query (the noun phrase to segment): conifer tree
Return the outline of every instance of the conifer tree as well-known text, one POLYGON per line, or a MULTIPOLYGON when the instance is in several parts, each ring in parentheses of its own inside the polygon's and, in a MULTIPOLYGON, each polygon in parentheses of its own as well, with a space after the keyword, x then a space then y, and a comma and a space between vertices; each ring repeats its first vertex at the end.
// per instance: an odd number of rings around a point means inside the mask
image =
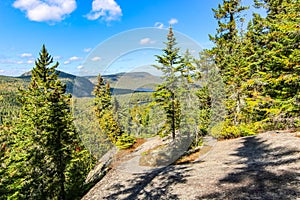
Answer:
POLYGON ((104 79, 99 74, 98 76, 98 81, 94 89, 95 100, 94 101, 95 106, 94 108, 97 119, 98 117, 100 127, 103 132, 108 136, 112 143, 116 143, 118 139, 123 133, 122 131, 115 120, 113 114, 112 99, 111 94, 110 87, 108 82, 105 83, 104 79))
POLYGON ((178 83, 178 78, 176 73, 180 71, 185 60, 179 55, 179 48, 176 47, 176 39, 173 32, 171 25, 168 32, 166 46, 163 50, 163 55, 156 55, 157 61, 160 65, 154 65, 157 69, 163 72, 163 83, 159 85, 154 93, 154 97, 156 102, 162 106, 165 112, 167 117, 165 127, 166 131, 172 133, 172 138, 175 139, 175 133, 178 129, 180 125, 180 103, 177 95, 178 83))
POLYGON ((108 82, 105 82, 101 75, 98 75, 98 81, 95 87, 93 92, 95 96, 94 103, 95 107, 94 108, 95 114, 99 121, 99 125, 102 132, 104 134, 108 137, 113 144, 120 148, 128 148, 134 144, 135 142, 135 138, 125 133, 124 132, 119 125, 115 118, 113 105, 112 104, 112 99, 110 90, 110 86, 108 82))
POLYGON ((249 30, 247 34, 247 39, 249 40, 250 52, 248 61, 255 75, 248 82, 247 89, 251 91, 251 97, 256 96, 256 99, 260 99, 260 103, 256 101, 255 105, 261 105, 256 109, 261 116, 260 120, 277 124, 281 126, 276 125, 278 128, 287 126, 285 119, 299 117, 299 106, 298 101, 300 92, 299 89, 299 66, 300 60, 298 56, 300 52, 299 47, 300 40, 299 27, 300 19, 298 14, 300 11, 299 4, 299 0, 255 0, 256 7, 265 8, 267 13, 266 19, 257 14, 255 14, 253 19, 249 26, 249 30))
MULTIPOLYGON (((68 184, 74 184, 67 181, 73 181, 69 176, 67 170, 68 166, 74 157, 74 152, 77 145, 81 144, 76 134, 70 108, 70 95, 65 94, 66 90, 66 86, 58 79, 58 74, 56 70, 58 63, 55 63, 52 67, 53 59, 43 45, 39 58, 35 61, 35 66, 32 71, 32 79, 27 89, 20 90, 20 101, 22 105, 19 118, 11 133, 14 137, 13 143, 10 147, 10 157, 7 161, 7 171, 9 171, 11 181, 7 185, 8 192, 7 197, 17 199, 66 199, 68 184)), ((77 183, 78 186, 83 183, 77 183)))
POLYGON ((217 32, 215 36, 210 35, 210 39, 215 43, 215 47, 209 51, 210 55, 214 58, 216 66, 219 68, 222 77, 226 85, 227 95, 227 100, 226 104, 228 109, 227 116, 228 119, 233 122, 233 125, 238 125, 240 121, 239 116, 240 116, 242 97, 242 90, 241 86, 244 80, 243 77, 245 60, 243 54, 244 49, 243 38, 239 34, 238 23, 244 19, 240 17, 242 12, 249 8, 247 7, 241 6, 240 0, 223 0, 223 4, 219 4, 218 9, 213 9, 216 18, 219 26, 217 32))

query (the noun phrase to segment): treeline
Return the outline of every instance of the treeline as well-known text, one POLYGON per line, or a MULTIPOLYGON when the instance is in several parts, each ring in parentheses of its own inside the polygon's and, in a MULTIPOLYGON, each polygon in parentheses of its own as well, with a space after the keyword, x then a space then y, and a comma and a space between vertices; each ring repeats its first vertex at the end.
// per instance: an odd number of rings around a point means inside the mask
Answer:
POLYGON ((198 144, 202 135, 209 134, 218 138, 230 138, 256 134, 262 131, 277 129, 294 129, 300 126, 299 110, 300 106, 299 78, 300 48, 300 31, 299 0, 254 0, 253 6, 266 14, 264 17, 254 12, 245 30, 245 21, 243 17, 250 6, 241 6, 241 0, 225 0, 213 11, 218 24, 216 34, 210 36, 210 40, 214 42, 214 48, 200 52, 200 58, 192 58, 187 50, 184 55, 176 45, 176 38, 170 28, 162 55, 157 56, 157 63, 156 68, 163 72, 163 83, 158 85, 151 99, 142 104, 131 105, 126 115, 131 117, 123 122, 123 126, 130 123, 135 127, 131 132, 138 133, 144 132, 158 134, 164 136, 172 133, 173 137, 183 129, 187 127, 194 129, 192 134, 196 134, 194 144, 198 144), (187 108, 185 104, 192 105, 193 109, 187 108), (187 98, 181 97, 189 97, 192 101, 186 102, 187 98), (152 126, 152 132, 147 128, 152 126), (200 82, 201 88, 196 86, 200 82), (188 110, 189 114, 183 113, 188 110))
POLYGON ((270 129, 277 129, 294 128, 299 127, 300 123, 299 117, 300 77, 300 26, 300 5, 299 0, 254 0, 254 7, 266 11, 266 18, 255 12, 246 29, 241 28, 246 19, 241 18, 249 7, 241 6, 241 1, 237 0, 225 0, 217 8, 213 10, 219 26, 215 35, 211 35, 210 39, 214 42, 215 46, 211 49, 203 52, 212 58, 221 75, 226 87, 226 98, 225 102, 227 113, 220 133, 214 133, 223 137, 228 138, 270 129))
POLYGON ((19 100, 18 102, 17 88, 22 87, 24 87, 29 83, 25 80, 21 80, 16 78, 12 78, 3 76, 0 76, 0 123, 0 127, 5 124, 9 123, 13 118, 17 116, 19 111, 20 105, 19 100))

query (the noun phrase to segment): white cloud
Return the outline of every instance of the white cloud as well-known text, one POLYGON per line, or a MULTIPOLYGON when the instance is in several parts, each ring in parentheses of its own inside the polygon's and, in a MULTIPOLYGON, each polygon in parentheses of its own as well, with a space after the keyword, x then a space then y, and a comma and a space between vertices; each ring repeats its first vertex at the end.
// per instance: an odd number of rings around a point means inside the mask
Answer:
POLYGON ((32 57, 32 54, 30 53, 24 53, 20 55, 22 58, 28 57, 32 57))
POLYGON ((142 45, 150 44, 154 44, 156 42, 154 41, 149 38, 144 38, 142 39, 141 39, 139 43, 142 45))
POLYGON ((17 62, 17 61, 10 59, 0 59, 0 63, 3 64, 16 64, 17 62))
POLYGON ((25 62, 21 61, 17 61, 16 64, 23 64, 25 62))
POLYGON ((71 57, 67 60, 72 61, 77 61, 82 59, 82 58, 75 56, 71 57))
POLYGON ((66 65, 72 63, 70 62, 82 60, 82 58, 81 57, 73 56, 71 57, 62 63, 66 65))
POLYGON ((100 61, 101 59, 101 57, 97 56, 95 57, 94 57, 90 60, 95 61, 100 61))
POLYGON ((80 65, 76 68, 78 69, 82 69, 83 67, 84 66, 80 65))
POLYGON ((157 22, 153 25, 156 27, 160 29, 164 28, 164 24, 160 22, 157 22))
POLYGON ((34 64, 34 60, 29 60, 28 59, 27 64, 34 64))
POLYGON ((17 0, 13 3, 13 7, 21 10, 22 11, 26 12, 26 15, 29 20, 40 22, 49 21, 61 21, 68 15, 73 12, 76 8, 76 0, 22 0, 17 0))
POLYGON ((119 20, 122 15, 122 11, 120 7, 115 1, 116 0, 93 0, 92 5, 92 10, 86 15, 87 19, 92 20, 96 20, 100 18, 104 20, 109 22, 110 21, 119 20))
POLYGON ((62 56, 54 56, 53 58, 54 60, 58 60, 62 59, 62 56))
POLYGON ((87 53, 91 51, 93 49, 91 48, 84 48, 83 51, 87 53))
POLYGON ((179 23, 178 22, 178 20, 174 18, 173 18, 169 20, 169 24, 172 25, 179 23))

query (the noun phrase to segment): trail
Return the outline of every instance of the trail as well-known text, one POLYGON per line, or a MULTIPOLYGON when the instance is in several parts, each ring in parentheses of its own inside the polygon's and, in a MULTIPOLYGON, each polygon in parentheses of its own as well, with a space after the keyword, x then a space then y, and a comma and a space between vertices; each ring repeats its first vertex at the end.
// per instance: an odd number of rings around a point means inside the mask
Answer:
POLYGON ((156 145, 154 140, 144 144, 129 156, 127 160, 113 169, 85 195, 83 199, 125 199, 129 200, 140 199, 182 199, 186 200, 195 199, 300 199, 300 138, 295 137, 295 133, 283 132, 268 132, 254 136, 216 142, 209 152, 201 157, 194 163, 179 165, 171 165, 164 167, 157 168, 140 166, 138 161, 141 152, 156 145))

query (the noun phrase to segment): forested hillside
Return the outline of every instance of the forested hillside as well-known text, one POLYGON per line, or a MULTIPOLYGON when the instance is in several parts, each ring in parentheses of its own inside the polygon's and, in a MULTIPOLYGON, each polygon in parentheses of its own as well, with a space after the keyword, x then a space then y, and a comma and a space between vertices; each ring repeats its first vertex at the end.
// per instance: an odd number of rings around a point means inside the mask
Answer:
MULTIPOLYGON (((0 199, 79 199, 98 181, 118 162, 112 162, 112 157, 118 161, 128 152, 139 152, 137 164, 146 163, 155 167, 164 167, 195 153, 199 153, 205 137, 223 140, 248 136, 271 130, 300 130, 300 0, 253 0, 253 5, 243 6, 240 0, 225 0, 212 10, 218 26, 215 32, 210 34, 209 38, 213 43, 213 47, 199 52, 199 57, 193 57, 190 49, 181 49, 181 44, 177 42, 174 27, 170 24, 161 54, 154 56, 156 62, 153 66, 162 73, 160 78, 145 72, 124 73, 86 77, 80 77, 57 71, 58 64, 53 59, 44 44, 33 69, 17 78, 0 76, 0 199), (137 146, 146 141, 149 137, 161 142, 156 146, 145 147, 145 152, 135 151, 137 146), (87 175, 93 168, 97 160, 100 160, 96 169, 96 178, 91 181, 86 180, 87 175), (244 17, 251 6, 254 11, 253 16, 244 17), (105 156, 101 161, 101 157, 107 152, 114 155, 105 156)), ((256 151, 273 155, 271 151, 283 152, 281 143, 279 149, 268 150, 267 145, 260 147, 265 141, 255 141, 254 136, 244 142, 258 146, 261 150, 247 148, 241 154, 252 154, 249 164, 254 159, 256 151)), ((269 166, 277 166, 270 161, 269 166)), ((257 169, 247 168, 248 172, 257 169)), ((265 168, 258 169, 267 173, 265 168)), ((299 150, 290 150, 293 154, 299 150)), ((150 173, 148 178, 155 177, 150 173)), ((296 163, 296 159, 288 162, 296 163)), ((120 190, 117 186, 112 190, 120 190)), ((289 141, 294 137, 290 134, 289 141)), ((213 194, 218 197, 222 194, 213 194)), ((297 180, 293 178, 295 185, 297 180)))

